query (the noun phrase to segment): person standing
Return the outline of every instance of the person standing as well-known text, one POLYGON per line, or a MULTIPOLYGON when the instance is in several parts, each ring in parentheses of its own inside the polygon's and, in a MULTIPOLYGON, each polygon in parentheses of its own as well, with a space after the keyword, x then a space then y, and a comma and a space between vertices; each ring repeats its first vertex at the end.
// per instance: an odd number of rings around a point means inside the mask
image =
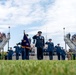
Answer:
POLYGON ((43 58, 43 48, 45 44, 44 40, 44 36, 40 35, 43 33, 40 31, 38 31, 38 34, 33 36, 33 42, 37 48, 37 58, 38 60, 42 60, 43 58))
POLYGON ((62 46, 61 50, 61 54, 62 60, 65 60, 66 53, 64 49, 63 48, 62 46))
POLYGON ((25 52, 24 56, 26 60, 29 60, 29 52, 31 49, 30 43, 28 38, 27 33, 26 35, 24 30, 24 34, 23 39, 21 43, 22 50, 23 48, 24 50, 24 54, 25 52))
POLYGON ((19 57, 20 49, 17 43, 15 47, 14 45, 16 56, 16 60, 19 60, 19 57))
POLYGON ((8 60, 12 60, 13 51, 11 46, 10 49, 8 51, 8 60))
POLYGON ((22 60, 25 60, 26 59, 25 54, 26 54, 25 49, 25 48, 20 47, 20 51, 22 58, 22 60))
POLYGON ((57 44, 57 46, 55 46, 56 51, 58 58, 58 60, 60 60, 61 50, 60 44, 57 44))
POLYGON ((22 44, 23 40, 20 40, 22 41, 17 44, 20 45, 19 50, 20 50, 20 54, 22 58, 22 60, 25 60, 26 59, 25 54, 26 54, 25 49, 22 45, 24 44, 22 44))
POLYGON ((31 49, 31 44, 30 46, 31 42, 31 38, 28 37, 30 35, 26 34, 27 35, 23 37, 26 38, 27 37, 27 41, 26 45, 27 47, 25 47, 26 53, 26 60, 29 60, 29 53, 31 49), (27 48, 28 46, 30 48, 27 48))
POLYGON ((53 56, 54 46, 54 42, 53 44, 52 39, 49 39, 49 41, 45 43, 48 45, 47 51, 48 49, 49 55, 49 59, 52 60, 53 60, 53 56))

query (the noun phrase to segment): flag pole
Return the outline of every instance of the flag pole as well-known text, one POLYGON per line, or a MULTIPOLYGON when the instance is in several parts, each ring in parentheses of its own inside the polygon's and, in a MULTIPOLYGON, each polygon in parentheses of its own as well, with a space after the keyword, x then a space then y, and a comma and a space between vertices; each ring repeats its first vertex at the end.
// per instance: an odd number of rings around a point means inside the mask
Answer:
POLYGON ((22 31, 25 33, 25 30, 22 31))
MULTIPOLYGON (((10 35, 10 25, 8 28, 9 32, 8 32, 10 35)), ((9 49, 9 39, 8 41, 8 51, 9 49)))
MULTIPOLYGON (((63 29, 64 37, 65 39, 65 26, 63 29)), ((67 46, 65 41, 65 51, 67 51, 67 46)))

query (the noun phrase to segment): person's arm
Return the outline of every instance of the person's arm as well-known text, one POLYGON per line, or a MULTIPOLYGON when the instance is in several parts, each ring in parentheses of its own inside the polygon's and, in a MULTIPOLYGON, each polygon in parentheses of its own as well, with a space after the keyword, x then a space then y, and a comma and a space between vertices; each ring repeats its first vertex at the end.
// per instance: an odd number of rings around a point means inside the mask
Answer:
POLYGON ((33 39, 33 44, 35 44, 35 39, 33 39))
POLYGON ((16 48, 16 46, 13 47, 16 48))
POLYGON ((48 42, 44 43, 48 45, 48 42))
POLYGON ((35 41, 37 37, 37 35, 34 35, 33 38, 33 44, 35 44, 35 41))

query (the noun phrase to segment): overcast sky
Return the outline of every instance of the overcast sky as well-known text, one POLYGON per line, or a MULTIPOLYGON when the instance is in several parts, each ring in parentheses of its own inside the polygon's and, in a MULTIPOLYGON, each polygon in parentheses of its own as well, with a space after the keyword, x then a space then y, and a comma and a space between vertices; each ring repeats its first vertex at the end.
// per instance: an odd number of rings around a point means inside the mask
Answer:
MULTIPOLYGON (((58 43, 60 43, 64 48, 64 42, 63 38, 64 32, 63 34, 63 29, 65 26, 65 33, 69 33, 69 31, 72 35, 75 34, 76 28, 76 0, 0 0, 0 32, 3 32, 8 33, 9 29, 8 31, 8 26, 12 27, 10 29, 11 34, 10 45, 12 48, 16 43, 20 42, 23 36, 23 30, 24 30, 30 35, 28 36, 32 38, 33 34, 34 35, 40 30, 42 31, 45 38, 46 40, 46 36, 47 34, 47 39, 52 38, 55 45, 58 43)), ((7 45, 6 48, 7 50, 7 45)))

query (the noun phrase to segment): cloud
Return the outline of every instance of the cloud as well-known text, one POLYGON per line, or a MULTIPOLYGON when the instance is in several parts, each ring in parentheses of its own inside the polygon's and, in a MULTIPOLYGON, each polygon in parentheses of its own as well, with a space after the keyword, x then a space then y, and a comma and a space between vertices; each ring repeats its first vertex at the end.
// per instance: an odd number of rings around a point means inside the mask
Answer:
POLYGON ((76 5, 76 0, 55 0, 55 1, 52 5, 50 4, 46 12, 42 14, 46 15, 43 17, 43 22, 41 27, 40 25, 40 30, 42 30, 45 34, 47 32, 49 34, 56 35, 60 34, 59 35, 63 33, 63 29, 65 26, 66 30, 66 33, 70 32, 72 32, 70 33, 75 32, 76 24, 76 13, 75 15, 76 11, 76 8, 75 10, 76 6, 75 3, 76 5))
MULTIPOLYGON (((63 28, 64 26, 66 29, 66 31, 68 27, 69 31, 73 32, 74 29, 75 31, 76 24, 75 26, 76 22, 76 14, 75 16, 76 10, 75 11, 76 5, 75 6, 76 1, 74 0, 54 0, 56 1, 52 0, 49 1, 53 2, 54 1, 54 3, 52 4, 50 3, 48 6, 49 0, 48 1, 44 0, 43 1, 41 0, 31 0, 33 1, 27 0, 29 1, 23 0, 3 0, 1 4, 1 2, 0 0, 1 5, 0 6, 0 25, 11 25, 12 27, 20 25, 27 25, 32 24, 30 23, 37 21, 41 21, 41 20, 45 23, 43 23, 44 25, 40 28, 43 29, 43 28, 46 29, 46 25, 49 33, 49 31, 52 32, 56 32, 57 30, 57 33, 60 29, 60 32, 63 28), (48 5, 47 11, 44 10, 46 4, 47 7, 48 5)), ((43 31, 45 32, 44 29, 43 31)))
POLYGON ((34 22, 43 20, 45 16, 45 10, 47 9, 43 9, 48 6, 49 0, 45 1, 47 0, 0 0, 0 28, 1 26, 1 25, 5 25, 7 26, 3 29, 5 30, 5 28, 9 26, 14 27, 20 25, 29 25, 34 22), (45 7, 43 6, 46 5, 45 7))
POLYGON ((47 25, 48 31, 52 32, 53 31, 54 32, 55 31, 59 31, 60 29, 60 32, 63 28, 64 26, 66 28, 67 32, 72 32, 73 30, 71 29, 75 29, 76 25, 75 26, 76 22, 76 13, 75 15, 76 11, 76 8, 75 10, 76 6, 75 3, 76 5, 76 0, 56 0, 56 1, 53 6, 49 8, 46 14, 46 21, 45 28, 47 25), (52 31, 50 31, 50 30, 51 30, 52 31))

